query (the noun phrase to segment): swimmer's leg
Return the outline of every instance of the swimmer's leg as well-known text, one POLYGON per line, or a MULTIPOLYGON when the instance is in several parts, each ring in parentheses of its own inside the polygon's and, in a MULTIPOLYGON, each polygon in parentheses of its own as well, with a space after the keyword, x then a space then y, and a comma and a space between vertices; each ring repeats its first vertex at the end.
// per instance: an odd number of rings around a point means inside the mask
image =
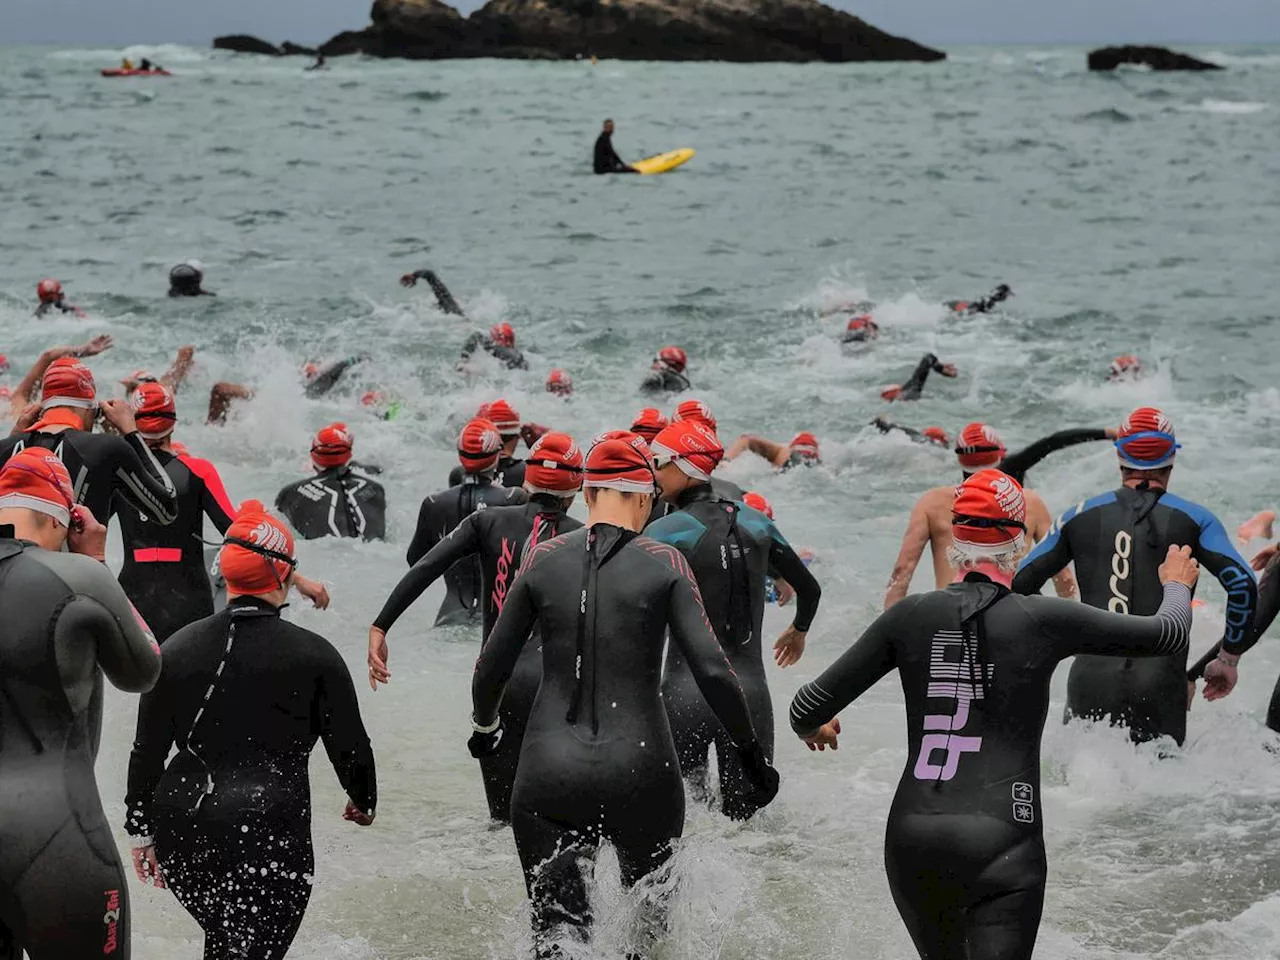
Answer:
POLYGON ((967 955, 992 960, 1030 960, 1038 933, 1043 909, 1047 867, 1043 842, 1040 837, 1032 837, 1015 846, 997 859, 974 887, 1003 888, 982 897, 968 910, 967 955))
POLYGON ((587 895, 585 871, 592 870, 599 843, 598 836, 591 832, 555 822, 526 810, 517 803, 512 807, 512 826, 530 900, 532 924, 538 958, 558 956, 557 940, 567 935, 582 942, 587 940, 592 917, 587 895))
POLYGON ((674 853, 671 840, 666 839, 642 845, 618 844, 617 848, 622 884, 629 890, 642 882, 641 901, 634 944, 627 955, 630 960, 639 960, 650 955, 667 931, 669 908, 675 885, 665 869, 674 853))

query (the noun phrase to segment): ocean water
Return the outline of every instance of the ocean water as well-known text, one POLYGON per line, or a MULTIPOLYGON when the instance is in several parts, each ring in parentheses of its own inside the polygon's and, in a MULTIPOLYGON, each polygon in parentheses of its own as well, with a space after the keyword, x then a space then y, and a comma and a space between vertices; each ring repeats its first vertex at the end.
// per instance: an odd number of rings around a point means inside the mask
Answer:
MULTIPOLYGON (((1280 455, 1275 272, 1280 172, 1280 47, 1200 50, 1230 68, 1217 75, 1086 74, 1083 48, 959 48, 947 64, 834 66, 335 61, 327 72, 303 74, 303 64, 167 47, 132 49, 173 69, 170 80, 101 80, 121 50, 5 49, 0 57, 0 347, 19 369, 47 345, 110 332, 117 346, 92 364, 101 385, 194 343, 199 364, 179 396, 180 439, 218 464, 235 499, 265 499, 304 473, 310 433, 335 418, 353 425, 359 458, 382 463, 391 501, 391 543, 302 543, 302 569, 331 584, 331 612, 292 607, 289 616, 331 638, 351 664, 379 761, 382 801, 374 828, 341 822, 342 795, 320 752, 313 767, 318 873, 311 908, 291 957, 480 960, 524 956, 529 944, 523 886, 509 832, 488 827, 476 767, 465 751, 474 635, 428 628, 441 593, 433 588, 391 633, 393 684, 373 695, 363 684, 366 628, 397 578, 420 499, 443 485, 457 428, 479 402, 505 395, 525 417, 588 437, 647 405, 634 390, 657 346, 684 345, 696 391, 717 412, 726 439, 749 431, 784 440, 804 428, 822 438, 825 466, 781 476, 745 459, 725 474, 771 498, 788 539, 815 550, 825 598, 802 662, 770 676, 778 710, 874 618, 911 504, 922 490, 958 479, 951 456, 867 428, 876 414, 954 431, 977 417, 996 425, 1013 448, 1066 425, 1114 425, 1134 406, 1155 402, 1172 416, 1183 445, 1173 489, 1210 506, 1231 527, 1274 499, 1280 455), (590 146, 605 115, 618 120, 617 149, 627 159, 692 145, 698 158, 666 178, 592 178, 590 146), (468 331, 509 319, 534 369, 457 374, 453 362, 468 331), (878 389, 903 378, 925 349, 960 367, 959 380, 933 379, 920 403, 886 409, 878 389), (302 398, 299 364, 355 352, 371 357, 345 388, 319 402, 302 398), (845 315, 820 316, 824 307, 873 300, 886 335, 870 349, 847 355, 834 346, 845 315), (259 395, 223 430, 202 425, 206 389, 221 378, 253 384, 259 395), (401 272, 435 266, 474 321, 440 315, 427 291, 398 288, 401 272), (37 280, 56 275, 90 318, 29 319, 37 280), (170 264, 199 257, 218 299, 165 299, 170 264), (1002 315, 954 320, 941 301, 978 296, 1002 281, 1017 292, 1002 315), (407 413, 390 423, 370 418, 356 398, 372 387, 403 400, 407 413), (1134 352, 1152 373, 1136 385, 1102 382, 1112 356, 1134 352), (552 365, 571 371, 578 394, 562 403, 541 390, 552 365)), ((1105 727, 1057 725, 1066 673, 1060 670, 1045 741, 1045 815, 1050 874, 1039 958, 1271 958, 1280 939, 1280 761, 1261 719, 1280 661, 1271 637, 1250 653, 1232 698, 1192 709, 1187 748, 1169 760, 1105 727)), ((890 678, 845 712, 840 752, 815 756, 779 732, 780 799, 747 826, 693 807, 674 872, 673 928, 659 958, 905 958, 913 955, 882 876, 883 819, 904 761, 901 695, 890 678)), ((136 958, 199 957, 199 931, 168 893, 133 886, 136 958)), ((1113 452, 1101 443, 1054 456, 1030 478, 1055 511, 1117 483, 1113 452)), ((98 773, 111 820, 119 824, 136 700, 111 691, 98 773)), ((626 952, 634 903, 606 868, 599 877, 600 936, 591 956, 616 960, 626 952)), ((1223 591, 1206 577, 1192 643, 1197 654, 1222 630, 1223 591)), ((771 609, 765 626, 780 632, 787 616, 771 609)))

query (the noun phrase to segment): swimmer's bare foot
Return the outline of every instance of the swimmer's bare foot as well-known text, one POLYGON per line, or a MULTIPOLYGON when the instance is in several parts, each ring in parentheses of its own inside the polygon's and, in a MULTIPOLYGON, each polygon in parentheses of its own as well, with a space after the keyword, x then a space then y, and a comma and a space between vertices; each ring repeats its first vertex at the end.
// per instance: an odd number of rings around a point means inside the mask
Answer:
POLYGON ((1273 527, 1278 515, 1275 510, 1266 510, 1258 513, 1252 518, 1240 526, 1237 531, 1237 541, 1244 545, 1255 539, 1271 539, 1273 535, 1273 527))

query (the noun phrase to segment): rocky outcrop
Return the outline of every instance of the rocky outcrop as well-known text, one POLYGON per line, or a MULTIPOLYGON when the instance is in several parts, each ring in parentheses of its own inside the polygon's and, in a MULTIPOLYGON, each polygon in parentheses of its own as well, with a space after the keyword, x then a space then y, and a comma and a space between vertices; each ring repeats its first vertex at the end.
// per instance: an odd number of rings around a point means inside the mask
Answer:
POLYGON ((1144 46, 1119 46, 1097 49, 1088 54, 1088 68, 1092 71, 1111 71, 1122 65, 1144 65, 1158 71, 1199 71, 1224 69, 1219 66, 1196 58, 1160 47, 1144 46))
POLYGON ((235 52, 248 53, 275 56, 281 55, 281 49, 273 44, 249 35, 229 35, 215 38, 213 42, 214 49, 227 50, 235 52))
POLYGON ((463 57, 551 58, 560 59, 595 56, 611 59, 765 61, 933 61, 945 59, 945 54, 877 29, 855 17, 814 0, 493 0, 467 18, 439 0, 375 0, 368 29, 338 35, 319 49, 328 56, 362 52, 373 56, 424 59, 463 57))

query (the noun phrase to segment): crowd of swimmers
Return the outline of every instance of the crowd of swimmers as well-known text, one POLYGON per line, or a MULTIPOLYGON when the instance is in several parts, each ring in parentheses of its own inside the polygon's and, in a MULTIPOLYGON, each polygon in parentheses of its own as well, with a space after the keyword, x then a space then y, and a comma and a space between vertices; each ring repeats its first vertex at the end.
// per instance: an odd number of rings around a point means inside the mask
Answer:
MULTIPOLYGON (((205 960, 282 958, 302 923, 315 871, 307 758, 320 740, 349 799, 343 817, 359 827, 373 824, 379 800, 374 756, 347 665, 328 641, 279 617, 292 590, 324 609, 329 593, 298 570, 295 537, 386 538, 386 500, 377 465, 356 462, 351 428, 328 424, 310 440, 313 474, 279 491, 273 512, 257 499, 233 505, 215 467, 177 440, 177 396, 195 356, 187 347, 161 377, 139 370, 124 381, 125 399, 102 397, 86 360, 114 346, 106 337, 46 351, 10 396, 14 427, 0 447, 0 756, 0 957, 129 956, 130 899, 92 772, 101 730, 102 678, 142 696, 128 772, 126 826, 139 879, 169 889, 205 932, 205 960), (105 568, 106 527, 116 518, 126 550, 117 578, 105 568), (213 572, 202 552, 206 518, 222 537, 213 572)), ((561 428, 526 422, 505 398, 486 403, 456 434, 457 467, 422 503, 402 576, 368 630, 368 681, 374 690, 391 681, 389 632, 432 582, 447 586, 436 623, 475 624, 481 636, 467 749, 478 761, 490 818, 510 825, 526 883, 537 956, 556 957, 592 936, 591 875, 600 845, 614 846, 623 885, 642 891, 645 917, 631 955, 646 956, 663 934, 669 886, 659 882, 684 828, 686 796, 747 822, 780 791, 765 647, 781 669, 801 659, 823 595, 806 553, 789 545, 767 500, 724 479, 720 465, 748 451, 782 471, 821 464, 819 438, 803 428, 787 443, 746 434, 725 446, 714 413, 690 392, 687 353, 663 346, 636 392, 655 404, 587 443, 561 428), (762 625, 768 602, 792 607, 791 623, 770 644, 762 625), (580 494, 588 511, 585 525, 567 514, 580 494)), ((1198 683, 1210 702, 1233 691, 1241 662, 1280 609, 1280 551, 1273 543, 1247 564, 1212 512, 1169 491, 1180 444, 1165 413, 1142 406, 1116 426, 1062 430, 1011 454, 992 425, 914 429, 877 417, 875 427, 955 452, 960 480, 925 492, 912 511, 879 618, 791 702, 790 728, 815 752, 839 746, 842 711, 895 668, 905 693, 908 754, 886 827, 885 870, 896 905, 921 958, 1029 958, 1038 932, 1046 884, 1039 754, 1052 671, 1071 656, 1066 714, 1125 725, 1134 740, 1182 739, 1198 683), (1025 485, 1028 472, 1052 453, 1097 440, 1114 443, 1121 482, 1052 519, 1045 502, 1025 485), (1227 600, 1222 640, 1188 668, 1193 592, 1202 566, 1223 585, 1227 600), (907 593, 924 548, 931 548, 936 591, 907 593), (1038 595, 1051 578, 1059 598, 1038 595)), ((460 363, 482 350, 508 369, 528 368, 508 323, 467 339, 460 363)), ((930 372, 954 378, 959 371, 929 353, 886 401, 918 397, 930 372)), ((361 357, 303 369, 306 395, 326 394, 361 357)), ((250 387, 218 384, 206 419, 234 427, 231 403, 253 398, 250 387)), ((170 273, 171 296, 205 295, 201 266, 184 262, 170 273)), ((425 279, 445 313, 466 316, 436 275, 428 269, 403 276, 406 287, 425 279)), ((873 317, 857 314, 845 339, 865 347, 880 331, 873 317)), ((1240 528, 1242 540, 1271 539, 1275 513, 1262 513, 1240 528)), ((71 310, 55 280, 39 284, 40 311, 71 310)), ((1011 294, 1004 286, 957 311, 991 311, 1011 294)), ((551 370, 547 391, 571 395, 571 375, 551 370)), ((1280 684, 1267 723, 1280 732, 1280 684)))

